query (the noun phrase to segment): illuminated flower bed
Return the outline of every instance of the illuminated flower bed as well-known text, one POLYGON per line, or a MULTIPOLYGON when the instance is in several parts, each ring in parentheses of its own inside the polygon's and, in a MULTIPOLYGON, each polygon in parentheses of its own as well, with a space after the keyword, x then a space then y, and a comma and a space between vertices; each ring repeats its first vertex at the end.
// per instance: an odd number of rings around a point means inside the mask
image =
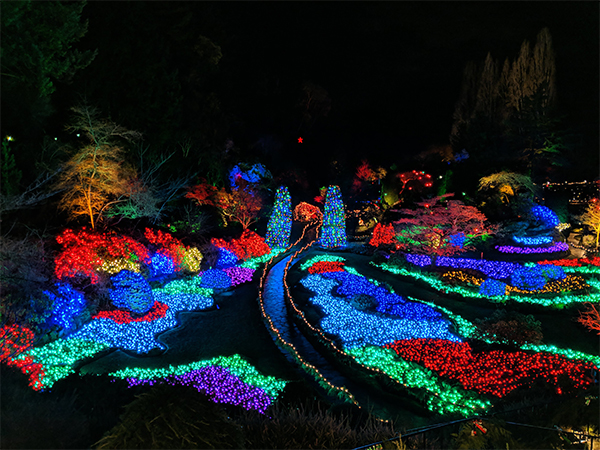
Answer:
POLYGON ((567 251, 569 249, 569 245, 564 242, 557 242, 549 246, 539 247, 520 247, 508 245, 498 246, 494 246, 497 250, 503 253, 523 254, 527 255, 528 254, 554 253, 567 251))
MULTIPOLYGON (((490 292, 486 290, 492 286, 483 284, 485 279, 466 274, 460 275, 451 273, 444 279, 436 274, 428 274, 386 263, 377 264, 372 261, 370 264, 380 269, 391 273, 423 282, 439 292, 457 294, 465 298, 469 298, 496 301, 510 300, 515 302, 533 304, 545 307, 563 306, 575 303, 594 302, 600 302, 600 283, 591 278, 566 277, 562 280, 551 281, 546 284, 544 293, 557 295, 540 297, 534 295, 542 292, 527 291, 526 295, 521 295, 526 291, 520 291, 510 285, 504 295, 500 294, 500 285, 494 286, 490 292), (484 286, 484 292, 477 292, 472 287, 448 284, 447 280, 454 278, 459 282, 461 278, 477 286, 484 286), (569 292, 576 292, 584 289, 588 291, 584 294, 569 294, 569 292), (497 292, 496 296, 491 294, 497 292)), ((485 267, 494 268, 489 272, 500 278, 505 278, 517 268, 524 266, 517 264, 511 268, 495 264, 489 265, 484 261, 482 265, 477 264, 478 260, 466 260, 472 262, 463 264, 465 267, 480 270, 485 267), (499 271, 494 270, 502 267, 505 270, 499 271)), ((460 262, 457 266, 463 265, 460 262)))
POLYGON ((193 387, 199 391, 205 393, 213 402, 239 405, 249 410, 256 410, 264 414, 267 408, 280 394, 287 383, 272 376, 264 376, 238 354, 227 357, 219 357, 208 360, 156 369, 129 368, 109 374, 117 378, 126 379, 130 386, 147 384, 151 385, 160 383, 179 384, 193 387))
MULTIPOLYGON (((312 268, 324 268, 326 262, 334 269, 330 272, 313 269, 300 283, 318 294, 309 301, 320 306, 325 315, 319 324, 324 331, 339 336, 343 344, 344 352, 354 357, 358 363, 378 373, 382 373, 409 389, 410 393, 423 400, 430 410, 441 414, 456 413, 467 416, 490 407, 492 403, 480 395, 502 397, 536 379, 551 384, 559 394, 589 387, 594 382, 589 376, 589 370, 599 367, 600 357, 553 346, 526 344, 521 346, 522 351, 494 351, 473 353, 469 344, 461 340, 475 335, 476 327, 470 322, 446 309, 432 303, 398 295, 359 274, 353 269, 344 265, 343 258, 335 257, 332 261, 323 254, 302 263, 301 268, 310 272, 312 268), (394 332, 399 334, 407 332, 394 324, 392 315, 409 317, 427 324, 425 329, 414 323, 408 337, 395 341, 384 342, 394 332), (371 297, 375 305, 373 312, 352 308, 352 301, 356 295, 371 297), (444 332, 444 325, 432 328, 431 323, 447 323, 450 319, 458 335, 445 331, 451 336, 442 338, 435 336, 438 331, 444 332), (371 318, 378 316, 387 319, 379 322, 371 318), (431 337, 417 337, 421 333, 429 333, 431 337), (462 388, 452 385, 454 381, 461 382, 462 388), (422 343, 431 343, 431 349, 422 343)), ((547 285, 569 281, 566 277, 550 281, 547 285)), ((559 277, 561 272, 549 270, 549 277, 559 277)), ((466 280, 478 279, 461 271, 466 280)))
POLYGON ((433 370, 441 376, 458 381, 467 389, 486 394, 502 397, 519 388, 528 386, 535 380, 540 380, 554 387, 559 394, 569 392, 576 389, 584 389, 594 384, 589 374, 592 369, 598 369, 592 363, 580 361, 571 361, 561 356, 544 353, 531 354, 520 351, 510 352, 497 350, 474 353, 469 343, 435 339, 413 339, 398 341, 384 347, 392 349, 405 360, 417 362, 424 365, 428 369, 433 370))

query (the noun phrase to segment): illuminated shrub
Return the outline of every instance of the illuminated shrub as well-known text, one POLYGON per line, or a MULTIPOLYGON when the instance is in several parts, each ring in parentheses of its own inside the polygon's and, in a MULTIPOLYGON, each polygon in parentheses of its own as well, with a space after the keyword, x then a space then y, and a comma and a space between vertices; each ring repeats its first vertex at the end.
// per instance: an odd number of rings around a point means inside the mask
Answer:
POLYGON ((291 198, 287 187, 281 186, 276 193, 273 211, 267 227, 267 234, 265 242, 272 248, 284 248, 288 246, 291 231, 292 221, 291 198))
POLYGON ((216 266, 218 269, 232 267, 236 265, 238 261, 236 254, 224 248, 218 248, 219 257, 217 261, 216 266))
POLYGON ((252 279, 255 269, 243 267, 230 267, 223 270, 231 280, 231 285, 234 286, 248 282, 252 281, 252 279))
MULTIPOLYGON (((253 258, 269 254, 271 251, 270 247, 266 244, 264 239, 256 233, 248 229, 245 229, 240 238, 226 241, 224 239, 212 238, 210 243, 220 250, 225 250, 234 255, 237 259, 241 261, 249 258, 253 258)), ((219 259, 223 258, 227 260, 231 260, 233 259, 225 254, 221 254, 219 259)), ((237 260, 232 265, 235 264, 237 260)))
POLYGON ((487 278, 480 286, 479 294, 486 296, 502 296, 506 294, 507 284, 497 280, 491 278, 487 278))
POLYGON ((323 218, 323 223, 319 244, 326 248, 331 248, 342 247, 346 245, 345 215, 343 203, 339 186, 329 186, 326 196, 325 211, 323 218))
POLYGON ((369 240, 369 245, 376 247, 380 245, 387 245, 391 244, 396 243, 395 231, 392 224, 384 225, 378 223, 375 227, 373 231, 373 235, 370 241, 369 240))
POLYGON ((532 207, 530 213, 533 219, 539 222, 547 228, 553 228, 559 225, 560 220, 556 214, 550 209, 541 205, 537 205, 532 207))
POLYGON ((124 308, 138 315, 145 314, 152 308, 154 301, 151 287, 145 278, 142 275, 125 270, 111 278, 114 288, 108 291, 113 305, 119 308, 124 308))
POLYGON ((192 273, 196 273, 200 271, 202 261, 203 257, 202 253, 195 247, 191 248, 186 248, 182 264, 183 269, 187 271, 192 273))
POLYGON ((423 267, 431 265, 432 261, 431 257, 427 255, 413 254, 408 253, 410 254, 406 254, 406 259, 407 261, 420 267, 423 267))
POLYGON ((33 343, 34 333, 28 328, 15 324, 13 325, 5 325, 0 328, 0 362, 6 362, 29 349, 33 343))
POLYGON ((222 270, 216 269, 210 269, 201 274, 201 286, 205 288, 216 289, 228 289, 231 285, 231 280, 227 273, 222 270))
POLYGON ((173 260, 169 255, 159 252, 157 252, 152 256, 150 266, 150 272, 152 277, 161 276, 171 274, 175 272, 175 268, 173 260))
POLYGON ((542 289, 546 283, 546 279, 543 274, 542 269, 538 266, 534 267, 522 267, 515 270, 511 276, 511 285, 524 290, 535 290, 542 289))
POLYGON ((564 279, 566 276, 564 269, 562 267, 554 265, 540 265, 541 270, 543 275, 548 279, 553 280, 564 279))
POLYGON ((158 252, 171 258, 173 262, 174 271, 178 271, 181 270, 181 266, 186 252, 186 248, 182 243, 182 242, 171 235, 160 230, 153 230, 146 227, 144 234, 146 238, 155 248, 158 252))
POLYGON ((317 206, 309 204, 305 202, 301 202, 295 207, 294 212, 294 220, 300 222, 304 222, 321 221, 323 216, 321 210, 317 206))
POLYGON ((458 234, 449 235, 448 240, 451 245, 462 249, 466 241, 466 235, 463 233, 456 233, 458 234))
POLYGON ((116 261, 124 260, 126 265, 132 264, 134 268, 139 262, 150 263, 149 253, 146 247, 131 238, 114 235, 110 233, 102 234, 88 231, 84 228, 77 232, 67 228, 55 240, 64 247, 55 260, 55 271, 57 278, 61 280, 66 277, 84 276, 90 278, 92 284, 97 284, 99 280, 99 271, 106 269, 110 272, 116 261))
POLYGON ((52 311, 49 322, 57 325, 65 330, 71 330, 74 326, 74 319, 84 311, 86 304, 83 294, 72 288, 72 286, 66 283, 55 283, 56 290, 54 292, 46 290, 44 293, 52 302, 52 311))

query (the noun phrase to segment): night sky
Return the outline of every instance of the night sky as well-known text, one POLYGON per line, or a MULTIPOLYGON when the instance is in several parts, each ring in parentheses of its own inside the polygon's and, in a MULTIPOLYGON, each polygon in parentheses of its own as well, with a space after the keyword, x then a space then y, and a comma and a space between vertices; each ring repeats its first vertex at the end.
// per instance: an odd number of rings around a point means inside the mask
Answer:
MULTIPOLYGON (((588 154, 594 155, 598 148, 599 2, 188 2, 88 2, 83 15, 89 22, 88 32, 76 47, 83 49, 98 49, 98 55, 89 67, 80 71, 72 84, 61 88, 55 99, 60 108, 68 106, 83 95, 120 123, 152 135, 153 124, 136 122, 135 110, 152 108, 134 96, 146 77, 165 70, 157 59, 168 58, 166 65, 180 76, 197 72, 190 51, 199 35, 205 36, 221 47, 222 57, 215 72, 199 74, 203 90, 214 91, 228 123, 226 134, 239 147, 242 157, 252 154, 272 162, 306 162, 307 158, 345 155, 349 166, 363 156, 387 164, 402 161, 433 144, 447 144, 454 107, 459 95, 463 69, 469 60, 481 62, 489 51, 501 64, 505 58, 515 59, 525 38, 533 44, 542 27, 549 27, 556 55, 558 100, 565 127, 583 135, 588 154), (296 106, 305 80, 324 87, 331 99, 331 111, 303 134, 296 106), (261 146, 256 143, 267 137, 270 144, 261 146), (296 142, 301 133, 305 139, 302 145, 296 142)), ((160 80, 152 93, 149 89, 143 94, 163 101, 156 109, 167 109, 169 91, 160 92, 160 80)), ((187 129, 208 121, 190 106, 185 114, 187 129)), ((181 92, 181 96, 190 98, 190 92, 181 92)))

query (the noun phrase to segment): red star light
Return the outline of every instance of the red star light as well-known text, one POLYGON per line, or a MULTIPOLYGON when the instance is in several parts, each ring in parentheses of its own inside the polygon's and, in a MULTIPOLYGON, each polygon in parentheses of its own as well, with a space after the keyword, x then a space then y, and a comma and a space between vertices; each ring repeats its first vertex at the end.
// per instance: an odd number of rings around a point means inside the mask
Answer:
POLYGON ((298 143, 302 143, 303 142, 303 138, 299 137, 298 139, 298 143))

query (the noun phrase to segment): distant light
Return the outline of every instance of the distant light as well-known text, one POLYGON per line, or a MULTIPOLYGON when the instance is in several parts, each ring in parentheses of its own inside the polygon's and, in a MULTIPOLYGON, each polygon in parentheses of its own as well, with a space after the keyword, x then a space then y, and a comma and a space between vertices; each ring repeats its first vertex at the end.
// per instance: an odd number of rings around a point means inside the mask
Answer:
POLYGON ((6 136, 7 141, 12 141, 14 140, 12 136, 8 135, 9 136, 6 136))
POLYGON ((301 137, 298 138, 298 143, 302 143, 303 142, 303 138, 301 137))
POLYGON ((78 133, 75 135, 78 137, 80 137, 80 134, 78 133))
POLYGON ((53 139, 56 141, 59 139, 56 137, 53 139))
POLYGON ((444 177, 440 175, 439 178, 440 179, 442 179, 444 177))

